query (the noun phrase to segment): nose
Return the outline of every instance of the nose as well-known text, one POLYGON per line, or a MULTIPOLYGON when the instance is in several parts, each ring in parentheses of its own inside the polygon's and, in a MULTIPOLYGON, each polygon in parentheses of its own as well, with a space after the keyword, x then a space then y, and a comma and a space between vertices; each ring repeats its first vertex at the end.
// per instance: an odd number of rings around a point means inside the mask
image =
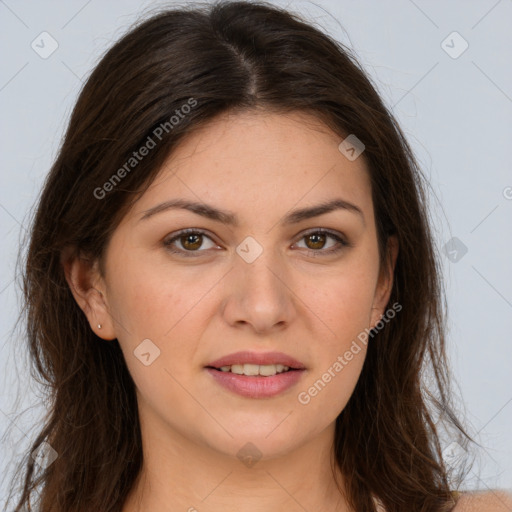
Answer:
POLYGON ((235 267, 226 277, 229 281, 226 285, 226 295, 223 301, 223 313, 226 320, 231 326, 250 326, 253 331, 259 334, 266 334, 279 330, 292 323, 297 313, 296 303, 298 299, 294 292, 293 278, 290 271, 286 268, 283 260, 271 250, 263 250, 259 256, 251 262, 237 255, 234 263, 235 267))

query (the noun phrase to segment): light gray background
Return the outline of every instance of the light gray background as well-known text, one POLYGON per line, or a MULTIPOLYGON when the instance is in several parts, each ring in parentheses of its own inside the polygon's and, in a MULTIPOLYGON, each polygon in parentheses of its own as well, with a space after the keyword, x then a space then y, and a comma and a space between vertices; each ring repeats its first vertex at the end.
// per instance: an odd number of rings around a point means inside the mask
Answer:
MULTIPOLYGON (((431 206, 439 252, 452 237, 457 237, 468 250, 457 263, 442 255, 449 312, 449 355, 472 432, 484 447, 468 479, 468 486, 475 489, 512 488, 512 382, 510 367, 512 360, 512 272, 511 268, 512 228, 512 174, 511 169, 512 99, 512 1, 494 0, 440 2, 431 0, 357 1, 274 2, 294 9, 313 19, 333 36, 352 47, 397 117, 431 183, 431 206), (456 59, 443 50, 442 43, 454 30, 470 45, 459 57, 462 41, 451 35, 443 45, 456 59)), ((23 453, 36 433, 35 422, 45 410, 27 373, 21 335, 12 331, 19 309, 14 274, 19 240, 27 228, 28 215, 56 153, 71 110, 84 77, 88 75, 102 53, 135 21, 138 15, 164 3, 131 1, 53 1, 37 2, 0 0, 0 33, 3 62, 0 71, 0 103, 2 115, 0 193, 0 233, 2 248, 0 275, 0 352, 1 384, 0 417, 2 475, 12 468, 12 457, 23 453), (30 47, 44 30, 58 42, 58 49, 45 60, 30 47), (3 435, 9 425, 14 425, 9 436, 3 435), (33 407, 29 413, 18 416, 27 407, 33 407)), ((5 481, 0 489, 0 505, 6 492, 5 481)))

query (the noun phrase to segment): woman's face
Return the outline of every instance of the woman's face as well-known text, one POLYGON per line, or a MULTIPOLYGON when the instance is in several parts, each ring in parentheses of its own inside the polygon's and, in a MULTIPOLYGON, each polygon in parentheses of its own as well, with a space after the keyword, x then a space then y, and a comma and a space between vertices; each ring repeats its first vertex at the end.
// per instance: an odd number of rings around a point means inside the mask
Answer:
MULTIPOLYGON (((169 158, 157 178, 118 226, 105 253, 105 275, 94 284, 102 293, 105 306, 93 306, 90 323, 100 337, 118 339, 137 389, 142 426, 232 456, 243 455, 271 458, 292 451, 328 429, 346 405, 358 380, 367 350, 359 335, 377 322, 385 310, 392 282, 380 269, 369 176, 362 157, 350 161, 337 149, 342 140, 317 120, 304 114, 251 113, 224 115, 189 136, 169 158), (304 370, 291 370, 280 376, 244 376, 207 368, 215 361, 240 351, 259 355, 279 351, 300 363, 304 370), (293 213, 337 200, 354 205, 315 215, 293 213), (191 209, 168 206, 177 201, 205 204, 191 209), (176 236, 187 228, 197 233, 176 236), (332 234, 317 233, 323 228, 332 234)), ((247 366, 246 370, 272 373, 276 368, 247 366)), ((267 362, 279 363, 281 356, 271 356, 267 362)), ((250 355, 237 363, 251 362, 250 355)))

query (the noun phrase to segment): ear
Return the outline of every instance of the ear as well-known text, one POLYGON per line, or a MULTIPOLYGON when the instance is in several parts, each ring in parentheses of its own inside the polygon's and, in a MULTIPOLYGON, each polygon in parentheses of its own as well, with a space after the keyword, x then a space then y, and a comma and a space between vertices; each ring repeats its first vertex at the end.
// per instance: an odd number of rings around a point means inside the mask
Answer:
POLYGON ((394 271, 399 248, 398 240, 396 235, 390 235, 387 242, 385 263, 380 270, 378 282, 375 293, 371 316, 371 321, 370 325, 373 329, 384 314, 392 291, 394 271))
POLYGON ((108 299, 106 291, 106 284, 100 272, 98 262, 85 257, 73 248, 67 248, 62 252, 61 259, 66 279, 73 295, 77 303, 88 319, 92 330, 97 336, 106 340, 112 340, 116 338, 113 321, 109 311, 108 299))

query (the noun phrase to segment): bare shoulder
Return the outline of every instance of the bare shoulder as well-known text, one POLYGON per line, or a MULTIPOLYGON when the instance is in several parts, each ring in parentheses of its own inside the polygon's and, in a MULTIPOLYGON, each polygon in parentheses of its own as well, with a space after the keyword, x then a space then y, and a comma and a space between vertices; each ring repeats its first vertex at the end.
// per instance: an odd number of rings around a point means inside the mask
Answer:
POLYGON ((510 491, 500 490, 491 490, 493 491, 481 492, 464 492, 458 500, 453 512, 512 512, 512 494, 510 491))

